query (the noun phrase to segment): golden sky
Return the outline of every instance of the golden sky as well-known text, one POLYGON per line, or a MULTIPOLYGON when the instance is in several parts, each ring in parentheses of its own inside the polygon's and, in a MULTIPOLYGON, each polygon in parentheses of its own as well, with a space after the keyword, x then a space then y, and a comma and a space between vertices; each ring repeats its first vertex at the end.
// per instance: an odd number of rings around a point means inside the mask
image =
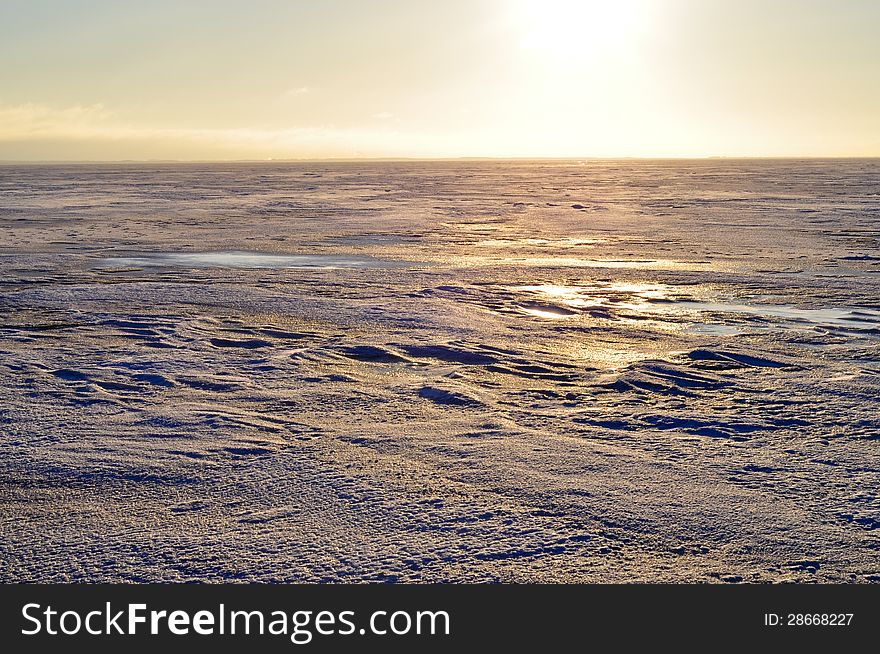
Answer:
POLYGON ((239 159, 351 157, 578 157, 805 156, 880 156, 880 0, 389 0, 153 0, 149 3, 102 0, 0 0, 0 160, 239 159))

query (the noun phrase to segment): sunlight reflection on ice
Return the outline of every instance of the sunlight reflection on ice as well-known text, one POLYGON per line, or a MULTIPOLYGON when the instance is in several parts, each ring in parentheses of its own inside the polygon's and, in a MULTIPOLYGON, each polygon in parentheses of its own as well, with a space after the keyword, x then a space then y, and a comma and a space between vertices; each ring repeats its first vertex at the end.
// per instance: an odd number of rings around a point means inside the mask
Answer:
POLYGON ((660 284, 616 283, 598 283, 587 286, 571 286, 548 284, 520 286, 512 289, 538 295, 563 306, 541 306, 526 312, 544 318, 558 318, 571 317, 576 311, 609 310, 615 312, 614 318, 627 319, 626 313, 618 313, 621 309, 649 316, 661 322, 666 321, 706 334, 728 334, 737 332, 737 326, 707 318, 713 314, 732 314, 732 320, 742 322, 737 316, 751 316, 768 320, 768 327, 778 326, 791 329, 799 324, 840 328, 852 331, 866 331, 880 329, 880 311, 868 309, 835 308, 807 309, 780 305, 732 303, 700 300, 677 292, 672 286, 660 284))

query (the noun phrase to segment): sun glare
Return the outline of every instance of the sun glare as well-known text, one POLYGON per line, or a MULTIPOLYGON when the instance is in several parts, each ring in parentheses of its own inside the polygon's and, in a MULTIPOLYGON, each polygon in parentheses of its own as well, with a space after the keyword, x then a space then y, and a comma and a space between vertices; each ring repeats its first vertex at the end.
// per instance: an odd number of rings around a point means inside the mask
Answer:
POLYGON ((624 48, 632 43, 647 26, 647 8, 644 0, 519 0, 513 7, 513 19, 520 34, 519 44, 523 49, 559 56, 577 56, 624 48))

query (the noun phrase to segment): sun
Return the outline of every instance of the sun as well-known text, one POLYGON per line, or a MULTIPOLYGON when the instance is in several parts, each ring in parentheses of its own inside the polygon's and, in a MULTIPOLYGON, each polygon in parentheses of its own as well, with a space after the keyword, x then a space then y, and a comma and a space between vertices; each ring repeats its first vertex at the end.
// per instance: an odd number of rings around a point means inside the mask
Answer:
POLYGON ((625 48, 632 45, 646 29, 648 21, 648 3, 644 0, 518 0, 511 4, 512 18, 519 40, 520 47, 528 51, 554 56, 574 57, 599 54, 625 48))

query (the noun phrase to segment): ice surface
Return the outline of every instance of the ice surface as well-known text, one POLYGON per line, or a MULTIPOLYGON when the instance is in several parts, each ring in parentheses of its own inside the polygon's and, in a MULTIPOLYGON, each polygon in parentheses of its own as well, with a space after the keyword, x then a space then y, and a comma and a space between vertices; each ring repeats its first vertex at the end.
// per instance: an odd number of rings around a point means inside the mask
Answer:
POLYGON ((725 319, 736 321, 736 314, 774 319, 767 322, 767 328, 779 329, 825 327, 859 331, 880 331, 880 311, 864 308, 833 308, 809 309, 780 305, 735 303, 692 299, 686 290, 658 284, 618 284, 600 283, 585 287, 569 287, 549 284, 534 286, 523 286, 515 289, 556 301, 561 305, 533 305, 535 309, 528 312, 541 317, 559 318, 577 315, 579 310, 600 309, 617 311, 619 317, 624 318, 628 311, 639 312, 638 320, 649 316, 662 320, 677 316, 692 316, 700 320, 703 327, 721 327, 710 321, 720 314, 735 314, 725 319))
POLYGON ((875 161, 716 161, 176 164, 0 167, 0 578, 5 581, 880 581, 880 164, 875 161))
POLYGON ((717 302, 682 302, 683 309, 692 309, 709 313, 740 313, 779 319, 776 324, 783 326, 798 323, 856 330, 880 330, 880 312, 868 309, 844 309, 838 308, 816 309, 806 309, 787 306, 732 304, 717 302))
POLYGON ((376 267, 394 265, 394 262, 385 262, 366 257, 311 254, 276 254, 257 252, 152 252, 137 256, 117 257, 109 257, 98 260, 98 264, 113 267, 172 267, 195 268, 270 268, 274 269, 303 268, 322 268, 326 269, 376 267))

